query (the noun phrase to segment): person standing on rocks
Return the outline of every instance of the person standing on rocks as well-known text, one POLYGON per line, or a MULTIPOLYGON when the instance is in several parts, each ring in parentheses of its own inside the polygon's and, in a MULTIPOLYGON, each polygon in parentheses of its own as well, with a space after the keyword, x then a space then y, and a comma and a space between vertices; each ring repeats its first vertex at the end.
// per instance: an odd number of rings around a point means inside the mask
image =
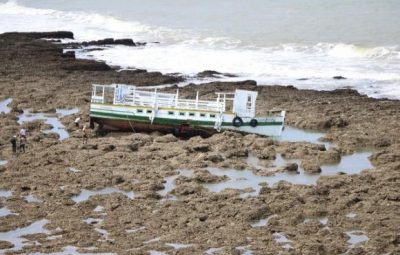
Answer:
POLYGON ((81 120, 81 116, 78 116, 75 120, 74 122, 76 127, 79 128, 81 120))
POLYGON ((15 134, 11 139, 10 141, 12 145, 12 149, 13 153, 16 153, 17 151, 16 152, 17 148, 17 137, 15 134))
POLYGON ((21 152, 25 153, 26 137, 21 136, 20 139, 19 148, 19 152, 21 152))
POLYGON ((82 129, 83 134, 82 139, 83 137, 83 144, 87 144, 88 140, 88 130, 86 124, 85 124, 82 129))
POLYGON ((22 128, 21 127, 19 134, 20 137, 24 137, 26 140, 26 129, 22 128))

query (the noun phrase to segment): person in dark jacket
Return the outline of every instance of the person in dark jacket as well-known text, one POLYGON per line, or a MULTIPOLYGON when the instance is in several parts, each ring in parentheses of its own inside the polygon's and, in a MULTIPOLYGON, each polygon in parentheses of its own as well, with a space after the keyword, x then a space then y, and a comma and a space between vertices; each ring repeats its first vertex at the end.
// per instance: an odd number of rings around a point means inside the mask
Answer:
POLYGON ((16 153, 17 147, 17 137, 14 135, 11 139, 10 141, 12 145, 12 150, 15 154, 16 153))

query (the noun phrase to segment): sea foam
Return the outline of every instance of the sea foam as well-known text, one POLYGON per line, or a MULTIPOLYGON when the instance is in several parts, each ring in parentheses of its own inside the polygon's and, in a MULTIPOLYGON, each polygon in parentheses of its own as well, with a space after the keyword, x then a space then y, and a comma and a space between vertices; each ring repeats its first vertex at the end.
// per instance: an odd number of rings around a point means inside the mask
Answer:
MULTIPOLYGON (((101 51, 77 52, 77 56, 81 58, 90 58, 102 61, 125 68, 140 68, 168 73, 174 73, 178 72, 195 79, 196 73, 206 70, 214 70, 238 75, 238 78, 224 78, 225 80, 254 79, 260 84, 278 84, 285 85, 289 84, 302 88, 326 90, 348 87, 356 89, 361 93, 374 97, 400 98, 400 48, 396 45, 389 45, 373 47, 362 47, 354 44, 321 42, 315 44, 287 43, 275 45, 261 46, 248 45, 239 39, 225 36, 212 36, 197 31, 156 26, 91 12, 73 11, 63 11, 28 7, 20 5, 14 1, 0 4, 0 32, 17 31, 38 31, 69 30, 74 32, 77 41, 92 40, 109 37, 118 38, 131 38, 135 41, 160 42, 159 44, 149 44, 145 47, 128 47, 122 46, 108 47, 101 51), (333 76, 342 76, 348 78, 343 80, 334 80, 333 76)), ((193 80, 198 83, 203 80, 193 80)))

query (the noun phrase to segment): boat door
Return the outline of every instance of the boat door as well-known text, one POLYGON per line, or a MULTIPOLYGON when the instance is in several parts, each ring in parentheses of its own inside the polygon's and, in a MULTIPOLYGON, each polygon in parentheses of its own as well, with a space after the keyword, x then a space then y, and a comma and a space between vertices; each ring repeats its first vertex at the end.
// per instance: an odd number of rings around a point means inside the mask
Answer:
POLYGON ((254 118, 255 116, 255 107, 257 95, 258 93, 254 91, 240 90, 236 90, 233 105, 233 113, 240 117, 245 117, 254 118))

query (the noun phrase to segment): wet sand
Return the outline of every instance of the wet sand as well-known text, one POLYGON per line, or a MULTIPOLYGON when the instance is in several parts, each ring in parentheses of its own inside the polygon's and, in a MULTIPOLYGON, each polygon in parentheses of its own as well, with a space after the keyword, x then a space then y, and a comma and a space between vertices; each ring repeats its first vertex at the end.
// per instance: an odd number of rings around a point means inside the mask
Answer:
POLYGON ((180 96, 193 97, 198 89, 203 98, 212 97, 214 92, 245 88, 259 91, 257 110, 259 115, 272 108, 288 110, 286 123, 299 129, 300 134, 288 127, 286 136, 279 140, 270 138, 226 132, 204 139, 197 137, 187 140, 181 140, 169 135, 129 133, 110 133, 102 137, 91 136, 87 145, 82 144, 82 133, 76 130, 73 121, 80 113, 87 122, 92 83, 122 83, 143 85, 166 84, 183 81, 183 77, 158 73, 126 71, 118 72, 104 64, 86 60, 77 60, 70 54, 63 54, 64 45, 39 40, 43 34, 2 34, 0 38, 0 101, 12 98, 3 108, 10 109, 0 114, 0 211, 0 253, 18 254, 35 253, 77 254, 85 253, 150 254, 400 254, 400 136, 399 129, 400 105, 399 101, 367 98, 350 89, 325 92, 296 89, 290 86, 256 86, 254 82, 224 83, 219 82, 199 85, 190 85, 180 89, 180 96), (49 132, 52 123, 41 120, 22 122, 17 118, 28 111, 33 114, 46 115, 59 120, 68 136, 61 138, 57 133, 49 132), (14 155, 9 140, 23 126, 29 130, 27 153, 14 155), (268 179, 284 176, 316 179, 306 185, 290 183, 290 178, 269 183, 268 179), (210 189, 211 185, 228 184, 233 181, 253 183, 243 189, 233 189, 228 186, 221 190, 210 189), (369 155, 362 150, 373 153, 360 169, 352 163, 358 159, 346 161, 352 155, 360 156, 363 161, 369 155), (319 131, 306 136, 301 129, 319 131), (59 109, 80 109, 66 114, 59 109), (225 171, 235 171, 236 176, 221 174, 225 171))

